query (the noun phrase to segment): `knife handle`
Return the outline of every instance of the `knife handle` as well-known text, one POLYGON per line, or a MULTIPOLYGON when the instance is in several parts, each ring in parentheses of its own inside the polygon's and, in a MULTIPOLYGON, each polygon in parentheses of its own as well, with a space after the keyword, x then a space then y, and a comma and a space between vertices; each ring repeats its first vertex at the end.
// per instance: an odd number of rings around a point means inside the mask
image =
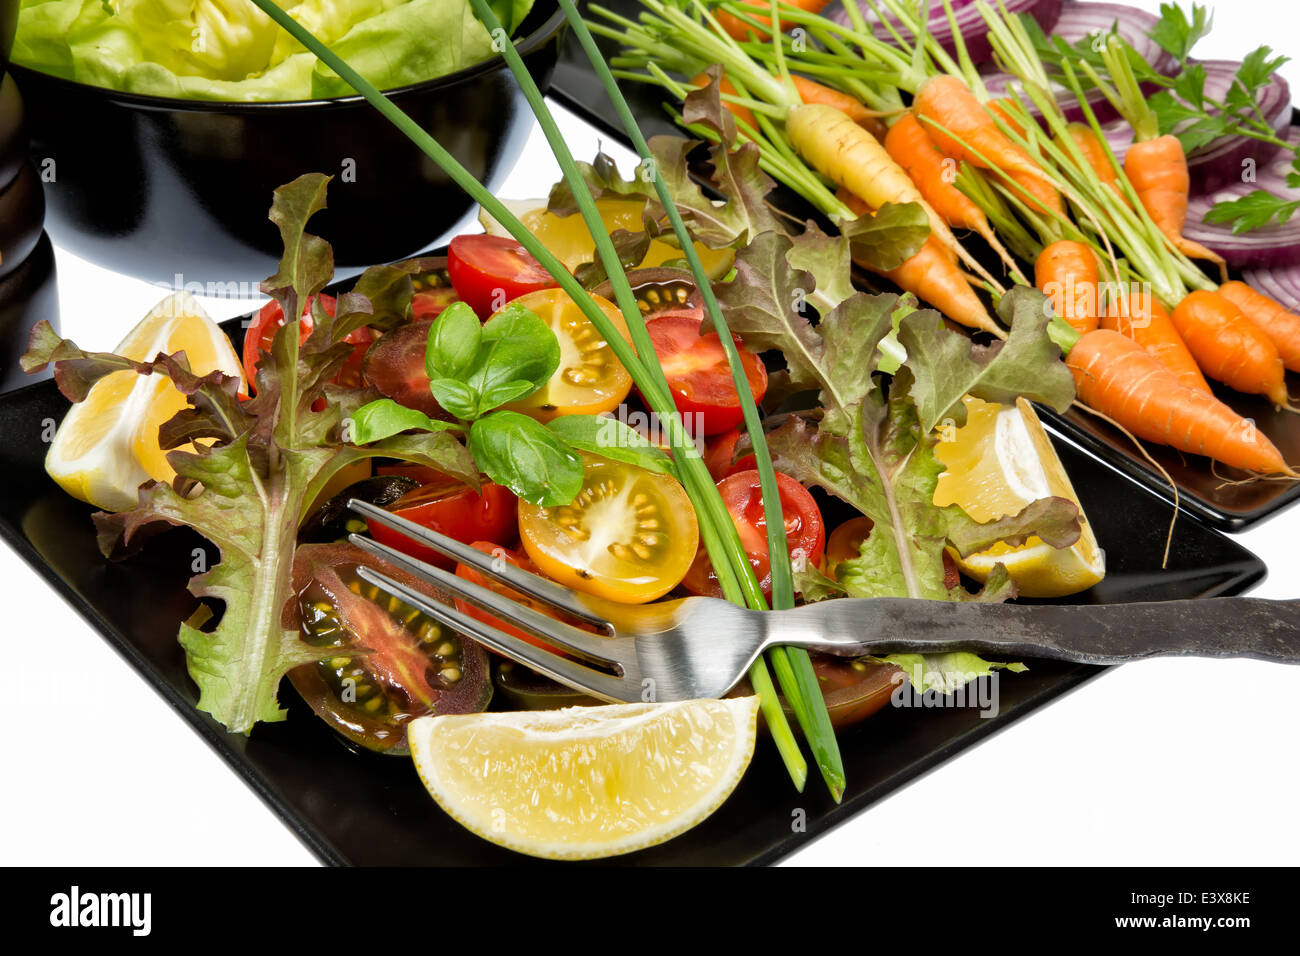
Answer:
POLYGON ((790 618, 771 622, 769 644, 790 643, 847 656, 911 652, 940 653, 961 650, 1003 658, 1039 658, 1091 664, 1118 664, 1155 656, 1244 657, 1291 664, 1300 663, 1300 601, 1231 597, 1214 599, 1096 605, 1029 605, 919 600, 900 598, 829 600, 776 614, 790 618))

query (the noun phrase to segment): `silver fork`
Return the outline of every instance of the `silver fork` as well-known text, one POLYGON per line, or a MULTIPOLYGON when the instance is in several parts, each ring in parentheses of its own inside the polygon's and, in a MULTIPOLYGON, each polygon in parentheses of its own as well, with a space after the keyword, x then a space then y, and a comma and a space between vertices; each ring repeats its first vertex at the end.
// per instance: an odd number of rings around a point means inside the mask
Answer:
POLYGON ((721 697, 731 690, 763 651, 775 645, 797 646, 844 656, 881 655, 900 652, 936 653, 963 650, 1005 659, 1039 658, 1091 664, 1117 664, 1154 656, 1246 657, 1300 664, 1300 602, 1241 598, 1099 605, 1029 605, 966 603, 895 598, 828 600, 785 611, 756 612, 719 599, 694 597, 642 605, 619 604, 568 589, 368 503, 353 499, 348 506, 360 515, 392 529, 519 592, 588 624, 599 634, 572 625, 356 533, 349 540, 366 551, 538 638, 570 656, 542 649, 364 565, 357 572, 365 580, 496 651, 573 688, 610 701, 675 700, 721 697))

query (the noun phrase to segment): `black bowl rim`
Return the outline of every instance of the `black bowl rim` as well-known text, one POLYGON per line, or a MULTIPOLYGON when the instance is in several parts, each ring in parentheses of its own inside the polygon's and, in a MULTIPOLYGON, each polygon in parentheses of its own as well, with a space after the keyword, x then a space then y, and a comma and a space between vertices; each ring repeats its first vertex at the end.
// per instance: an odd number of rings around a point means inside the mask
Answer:
MULTIPOLYGON (((22 87, 27 81, 23 77, 34 77, 33 82, 49 84, 67 89, 97 93, 113 104, 149 111, 237 114, 269 112, 287 109, 348 107, 367 103, 360 93, 336 98, 268 101, 230 101, 176 98, 126 92, 67 79, 33 69, 11 61, 8 67, 22 87)), ((391 98, 418 92, 434 92, 497 70, 507 69, 503 56, 491 57, 452 73, 417 83, 381 91, 391 98)), ((520 56, 531 54, 553 38, 567 22, 564 10, 557 5, 551 15, 533 31, 515 44, 520 56)))

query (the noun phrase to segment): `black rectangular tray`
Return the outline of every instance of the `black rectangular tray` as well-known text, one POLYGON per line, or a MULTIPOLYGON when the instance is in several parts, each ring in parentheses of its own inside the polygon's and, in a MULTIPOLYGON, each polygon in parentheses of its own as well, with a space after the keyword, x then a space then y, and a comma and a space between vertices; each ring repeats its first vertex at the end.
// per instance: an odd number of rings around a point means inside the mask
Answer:
MULTIPOLYGON (((64 494, 43 471, 45 423, 61 421, 68 404, 48 380, 0 396, 0 469, 7 493, 0 497, 0 536, 68 601, 265 801, 319 858, 329 864, 412 865, 512 865, 540 863, 482 841, 452 821, 430 800, 408 759, 350 752, 284 683, 280 696, 290 715, 283 723, 258 725, 249 737, 230 734, 194 706, 197 698, 175 635, 195 604, 185 587, 198 537, 184 528, 158 536, 127 562, 109 562, 99 555, 90 518, 92 508, 64 494)), ((1000 673, 998 716, 982 718, 976 707, 889 708, 839 735, 849 784, 841 805, 834 805, 814 775, 804 795, 795 793, 770 740, 760 739, 752 766, 731 798, 706 823, 665 844, 605 863, 655 865, 731 865, 772 863, 946 760, 1102 672, 1101 668, 1029 660, 1027 673, 1000 673), (796 833, 790 824, 796 807, 806 813, 806 829, 796 833)), ((1059 450, 1107 556, 1108 574, 1101 584, 1074 599, 1076 603, 1201 598, 1244 593, 1266 575, 1260 559, 1191 515, 1179 515, 1168 569, 1159 567, 1172 509, 1167 502, 1056 435, 1059 450)), ((236 342, 241 341, 240 319, 223 326, 236 342)))
MULTIPOLYGON (((1300 500, 1300 483, 1293 480, 1262 480, 1241 484, 1230 483, 1230 476, 1216 472, 1210 460, 1151 443, 1143 443, 1154 459, 1165 469, 1178 487, 1180 504, 1215 527, 1238 532, 1300 500)), ((631 145, 615 112, 575 37, 570 34, 556 67, 549 95, 624 146, 631 145)), ((1039 413, 1075 441, 1155 492, 1172 500, 1170 486, 1122 433, 1103 421, 1073 408, 1063 416, 1045 408, 1039 413)), ((1216 394, 1273 441, 1286 461, 1300 464, 1300 415, 1276 409, 1267 399, 1220 388, 1216 394)), ((620 86, 644 135, 688 135, 665 112, 666 95, 656 87, 642 83, 624 82, 620 86)), ((641 5, 635 0, 601 0, 601 5, 634 20, 641 5)), ((606 58, 618 52, 617 43, 602 37, 596 39, 606 58)), ((797 208, 802 202, 780 186, 778 192, 788 193, 778 204, 797 208)), ((1287 389, 1293 394, 1300 394, 1300 376, 1287 374, 1287 389)), ((879 281, 863 271, 858 278, 867 286, 879 281)))

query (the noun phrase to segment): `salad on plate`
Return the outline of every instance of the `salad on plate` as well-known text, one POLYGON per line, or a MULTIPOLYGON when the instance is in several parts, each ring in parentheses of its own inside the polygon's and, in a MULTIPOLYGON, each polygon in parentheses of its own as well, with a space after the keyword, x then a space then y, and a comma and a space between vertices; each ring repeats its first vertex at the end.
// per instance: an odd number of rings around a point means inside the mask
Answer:
MULTIPOLYGON (((726 699, 605 704, 502 658, 361 579, 368 558, 347 536, 364 532, 433 564, 447 562, 415 541, 357 518, 346 502, 361 498, 574 590, 639 605, 693 593, 772 610, 848 596, 983 602, 1077 594, 1103 578, 1105 557, 1031 402, 1062 411, 1079 398, 1125 392, 1122 367, 1135 368, 1190 405, 1161 352, 1122 329, 1102 329, 1084 278, 1033 288, 1021 252, 1036 249, 1041 270, 1072 253, 1091 270, 1094 297, 1107 267, 1150 281, 1143 308, 1190 278, 1184 245, 1157 225, 1122 166, 1102 185, 1048 135, 1059 117, 1018 51, 1049 62, 1023 21, 979 3, 1002 61, 1020 65, 1037 114, 1014 94, 998 113, 976 101, 941 41, 916 20, 897 88, 915 95, 910 112, 887 110, 883 92, 845 81, 839 97, 860 93, 857 112, 831 96, 810 103, 790 36, 727 2, 744 27, 730 32, 701 4, 682 9, 643 2, 684 36, 678 59, 645 69, 665 86, 714 54, 683 92, 682 120, 698 139, 630 136, 643 162, 626 178, 605 155, 580 164, 569 155, 512 48, 503 52, 538 113, 565 175, 545 199, 504 203, 467 176, 458 180, 482 206, 484 233, 455 236, 445 254, 371 267, 346 290, 333 289, 331 247, 308 224, 326 205, 329 177, 311 172, 276 190, 269 215, 285 243, 279 270, 262 284, 271 299, 235 343, 183 294, 164 301, 111 352, 90 352, 38 325, 23 364, 46 369, 73 405, 53 441, 45 466, 65 491, 102 509, 94 518, 104 554, 118 558, 168 526, 190 526, 219 548, 220 560, 189 583, 200 609, 177 628, 201 709, 236 734, 285 718, 282 695, 295 692, 351 747, 409 757, 439 806, 483 838, 537 857, 586 858, 629 852, 676 836, 711 814, 737 785, 756 746, 775 746, 798 789, 813 766, 836 800, 846 784, 835 731, 880 710, 900 684, 944 694, 996 669, 1027 666, 964 653, 835 659, 784 646, 768 651, 726 699), (920 123, 937 88, 951 141, 962 139, 951 101, 965 90, 966 137, 1004 141, 1001 168, 966 142, 957 183, 983 225, 959 220, 929 190, 938 185, 886 148, 901 123, 920 123), (863 291, 853 281, 854 263, 891 280, 899 291, 863 291), (798 218, 774 204, 777 179, 811 203, 798 218), (957 237, 967 230, 983 237, 992 258, 957 237), (920 280, 944 280, 950 298, 920 280)), ((342 59, 267 0, 256 5, 456 176, 457 163, 342 59)), ((845 55, 847 30, 860 55, 884 55, 861 23, 820 34, 822 58, 845 55)), ((561 0, 616 105, 622 98, 587 29, 561 0)), ((1098 402, 1098 409, 1148 439, 1143 409, 1098 402)), ((502 26, 492 8, 470 3, 488 33, 502 26)), ((1123 89, 1127 55, 1101 61, 1123 89)), ((1052 68, 1079 86, 1065 46, 1052 68)), ((384 572, 447 602, 428 585, 386 567, 384 572)), ((779 5, 804 26, 818 15, 779 5)), ((455 574, 498 588, 464 564, 455 574)))

